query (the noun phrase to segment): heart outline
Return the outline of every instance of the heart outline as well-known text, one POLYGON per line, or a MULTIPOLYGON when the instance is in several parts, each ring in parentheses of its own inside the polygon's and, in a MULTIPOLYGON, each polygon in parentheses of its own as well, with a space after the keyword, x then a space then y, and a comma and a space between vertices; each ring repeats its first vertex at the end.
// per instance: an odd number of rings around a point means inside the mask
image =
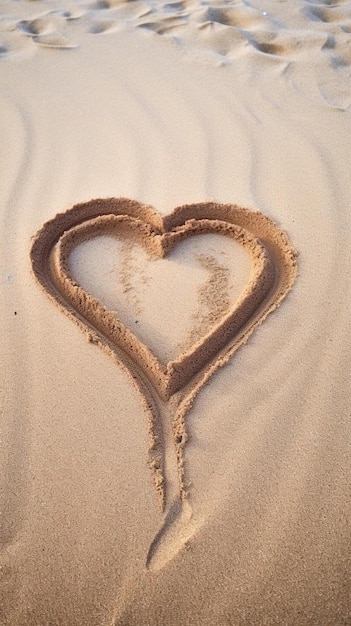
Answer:
POLYGON ((173 403, 172 428, 177 459, 179 490, 182 499, 187 497, 183 452, 187 439, 186 418, 198 393, 218 369, 228 362, 239 348, 246 343, 252 333, 281 303, 293 286, 297 273, 297 253, 284 232, 271 219, 260 212, 247 209, 234 204, 223 204, 208 202, 180 206, 164 218, 151 207, 125 198, 107 198, 93 200, 76 205, 45 223, 34 237, 30 252, 32 270, 39 284, 53 302, 77 324, 91 342, 97 344, 119 362, 131 377, 140 393, 148 420, 150 444, 149 449, 149 462, 162 509, 165 503, 162 440, 159 430, 162 402, 158 393, 153 394, 153 387, 140 367, 87 322, 64 297, 52 279, 53 259, 53 250, 64 233, 91 219, 112 214, 140 220, 150 226, 157 235, 180 228, 190 221, 207 220, 220 221, 241 227, 258 239, 269 256, 274 274, 272 284, 265 297, 249 319, 228 342, 180 391, 175 393, 167 403, 173 403))
POLYGON ((227 344, 229 339, 245 324, 272 286, 274 274, 270 259, 260 242, 243 229, 219 220, 188 220, 184 226, 158 233, 147 222, 124 215, 117 216, 110 214, 85 221, 71 230, 66 231, 57 242, 52 261, 52 276, 57 287, 71 304, 91 325, 99 330, 141 367, 163 400, 167 401, 172 395, 187 385, 196 374, 227 344), (164 366, 150 348, 135 335, 123 322, 76 282, 70 272, 68 262, 69 255, 77 245, 99 234, 132 235, 151 252, 161 258, 165 258, 177 244, 189 237, 197 235, 214 233, 229 236, 242 245, 254 258, 254 273, 248 285, 226 315, 203 337, 177 358, 170 361, 164 366))

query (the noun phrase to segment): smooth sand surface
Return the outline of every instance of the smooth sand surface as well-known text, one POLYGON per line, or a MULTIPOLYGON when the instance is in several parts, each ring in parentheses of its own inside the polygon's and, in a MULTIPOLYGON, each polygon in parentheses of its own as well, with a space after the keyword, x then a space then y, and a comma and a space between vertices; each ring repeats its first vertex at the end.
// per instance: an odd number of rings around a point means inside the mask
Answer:
POLYGON ((350 228, 351 80, 351 2, 339 0, 166 1, 0 0, 1 219, 0 554, 0 626, 346 626, 351 624, 350 228))

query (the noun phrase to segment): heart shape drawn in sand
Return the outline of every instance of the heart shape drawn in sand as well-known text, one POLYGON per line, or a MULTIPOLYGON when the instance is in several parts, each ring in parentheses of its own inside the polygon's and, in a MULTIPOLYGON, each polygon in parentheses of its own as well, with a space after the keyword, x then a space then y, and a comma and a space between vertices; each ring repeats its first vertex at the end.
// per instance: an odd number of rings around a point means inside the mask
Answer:
POLYGON ((86 334, 90 341, 99 345, 124 365, 140 390, 149 416, 149 429, 151 438, 150 463, 154 471, 156 485, 164 504, 164 483, 160 437, 157 425, 166 406, 172 419, 174 441, 177 453, 180 495, 185 496, 183 450, 186 440, 185 418, 197 393, 219 367, 228 361, 234 352, 245 342, 253 331, 280 303, 292 286, 296 275, 296 254, 285 234, 267 216, 233 205, 202 203, 178 207, 170 215, 162 217, 150 207, 135 201, 120 199, 100 199, 77 205, 46 223, 35 237, 31 251, 31 260, 34 273, 41 286, 60 308, 73 319, 86 334), (81 243, 97 235, 113 235, 137 242, 154 256, 162 258, 167 256, 177 244, 191 237, 214 233, 232 238, 246 249, 251 257, 252 269, 249 282, 240 297, 225 314, 202 337, 175 359, 163 364, 147 346, 111 311, 74 281, 70 272, 68 260, 73 249, 81 243))
POLYGON ((251 316, 270 288, 273 280, 273 270, 270 259, 265 250, 258 240, 238 226, 217 220, 190 220, 182 227, 170 232, 158 233, 148 224, 138 219, 120 215, 101 216, 87 221, 62 235, 57 244, 52 266, 57 285, 70 303, 96 329, 102 332, 111 343, 119 346, 147 377, 162 399, 167 400, 176 392, 185 387, 198 372, 220 351, 251 316), (218 233, 232 238, 243 245, 251 254, 253 269, 250 281, 240 298, 230 310, 212 329, 179 357, 163 365, 158 358, 121 320, 78 284, 73 280, 69 267, 68 260, 74 248, 84 241, 98 235, 115 235, 123 239, 131 239, 143 245, 153 256, 161 258, 167 256, 178 243, 195 235, 218 233))

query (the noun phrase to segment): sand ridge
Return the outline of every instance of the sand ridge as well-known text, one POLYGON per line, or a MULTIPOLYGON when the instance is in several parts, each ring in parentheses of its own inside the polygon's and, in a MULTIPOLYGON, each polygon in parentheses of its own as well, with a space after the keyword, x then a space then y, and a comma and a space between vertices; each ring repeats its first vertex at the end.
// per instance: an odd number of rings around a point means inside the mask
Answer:
POLYGON ((244 343, 251 333, 282 300, 291 288, 296 276, 296 254, 284 233, 266 216, 237 206, 207 203, 177 207, 172 214, 162 218, 150 207, 122 198, 118 199, 93 200, 76 206, 46 223, 35 237, 31 251, 31 260, 34 273, 41 286, 61 309, 78 324, 90 341, 97 344, 123 364, 141 392, 148 415, 150 441, 149 460, 162 507, 165 503, 165 479, 163 471, 162 428, 160 424, 163 405, 168 406, 167 413, 171 413, 174 443, 176 450, 180 496, 184 498, 187 494, 183 453, 187 438, 185 418, 197 393, 215 371, 229 359, 238 347, 244 343), (145 344, 110 311, 74 281, 70 273, 68 259, 74 247, 92 237, 114 233, 126 241, 130 240, 140 242, 152 256, 165 257, 180 242, 190 237, 208 233, 216 233, 232 238, 243 246, 251 255, 252 269, 249 283, 240 297, 228 310, 219 309, 213 326, 173 361, 162 363, 145 344))

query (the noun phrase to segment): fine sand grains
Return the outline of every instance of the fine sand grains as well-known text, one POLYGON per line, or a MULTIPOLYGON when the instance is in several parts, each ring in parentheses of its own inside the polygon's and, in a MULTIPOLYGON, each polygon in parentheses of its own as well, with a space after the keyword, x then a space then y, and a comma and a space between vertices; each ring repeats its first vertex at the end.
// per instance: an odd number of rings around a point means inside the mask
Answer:
MULTIPOLYGON (((351 0, 114 0, 0 0, 1 132, 1 237, 0 534, 0 626, 70 625, 161 626, 234 624, 238 626, 346 626, 351 616, 350 461, 350 225, 351 0), (241 291, 256 274, 263 291, 252 295, 252 313, 239 324, 241 291), (73 248, 65 278, 60 268, 59 253, 79 231, 89 239, 73 248), (111 234, 95 238, 92 220, 121 215, 111 234), (239 228, 260 244, 250 251, 232 236, 239 228), (279 311, 262 322, 288 292, 296 275, 296 257, 290 242, 298 249, 298 279, 279 311), (197 254, 216 257, 218 268, 201 268, 197 254), (139 340, 124 350, 122 325, 139 340), (46 223, 32 251, 33 269, 29 258, 33 235, 46 223), (212 233, 200 237, 200 222, 211 223, 212 233), (113 311, 115 339, 107 334, 113 311), (86 290, 78 307, 78 287, 86 290), (226 281, 226 266, 230 267, 230 290, 226 281), (95 311, 90 296, 99 300, 95 311), (243 205, 263 212, 244 211, 243 205)), ((108 218, 98 226, 103 234, 108 218)))

